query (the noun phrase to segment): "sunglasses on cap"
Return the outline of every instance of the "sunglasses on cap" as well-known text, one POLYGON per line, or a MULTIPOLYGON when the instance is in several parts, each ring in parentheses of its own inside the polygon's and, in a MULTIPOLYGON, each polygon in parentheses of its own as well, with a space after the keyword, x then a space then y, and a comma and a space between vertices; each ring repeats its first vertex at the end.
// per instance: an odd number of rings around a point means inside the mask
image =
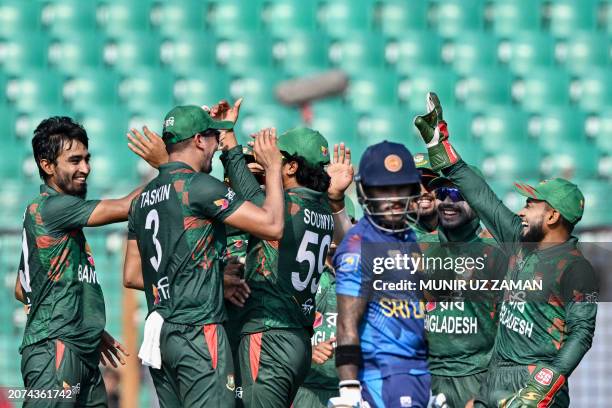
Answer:
POLYGON ((450 197, 451 201, 454 202, 464 201, 464 198, 461 193, 459 189, 455 187, 440 187, 435 190, 436 198, 443 201, 448 197, 450 197))

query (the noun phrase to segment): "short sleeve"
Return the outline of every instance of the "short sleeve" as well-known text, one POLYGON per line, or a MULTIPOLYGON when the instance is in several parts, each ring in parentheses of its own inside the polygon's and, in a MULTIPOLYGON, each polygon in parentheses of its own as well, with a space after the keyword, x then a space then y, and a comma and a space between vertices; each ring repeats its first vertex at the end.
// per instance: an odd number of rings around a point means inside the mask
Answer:
POLYGON ((68 231, 85 227, 92 213, 101 200, 86 200, 72 195, 60 194, 49 197, 45 202, 41 210, 41 215, 43 222, 50 232, 68 231))
POLYGON ((229 187, 220 181, 209 175, 201 173, 195 176, 191 181, 189 185, 189 207, 199 216, 208 218, 222 222, 233 213, 242 205, 244 201, 238 197, 236 193, 229 187))
POLYGON ((128 215, 128 240, 133 240, 137 239, 136 235, 135 222, 135 206, 138 199, 138 197, 137 197, 133 199, 131 203, 130 208, 128 215))

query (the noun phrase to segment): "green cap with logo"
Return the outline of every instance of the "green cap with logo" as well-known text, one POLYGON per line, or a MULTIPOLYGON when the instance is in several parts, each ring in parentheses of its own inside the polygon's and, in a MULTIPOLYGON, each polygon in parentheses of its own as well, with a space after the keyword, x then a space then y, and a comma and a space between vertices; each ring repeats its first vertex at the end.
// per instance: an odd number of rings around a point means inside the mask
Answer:
POLYGON ((201 133, 208 129, 225 130, 231 130, 234 126, 233 121, 219 121, 212 119, 208 112, 197 105, 175 106, 165 117, 163 127, 163 139, 166 145, 174 144, 192 137, 197 133, 201 133))
POLYGON ((303 157, 311 165, 326 164, 330 162, 330 155, 327 140, 317 131, 303 127, 298 127, 287 131, 280 135, 277 142, 278 149, 291 155, 298 155, 303 157))
POLYGON ((523 183, 514 183, 514 187, 519 194, 533 199, 546 201, 550 206, 556 210, 568 221, 573 224, 577 223, 583 216, 585 199, 578 186, 562 178, 553 178, 553 179, 542 181, 536 187, 523 183))
POLYGON ((417 153, 413 156, 415 164, 415 165, 417 169, 424 169, 432 171, 432 169, 431 165, 429 161, 429 158, 427 153, 417 153))

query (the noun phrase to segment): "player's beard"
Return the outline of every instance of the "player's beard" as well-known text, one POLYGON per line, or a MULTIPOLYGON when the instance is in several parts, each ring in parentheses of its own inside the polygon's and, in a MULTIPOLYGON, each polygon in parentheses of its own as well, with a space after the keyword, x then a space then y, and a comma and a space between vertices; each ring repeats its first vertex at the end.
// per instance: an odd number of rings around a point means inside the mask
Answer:
POLYGON ((212 162, 214 154, 214 151, 210 152, 206 152, 203 161, 202 160, 201 172, 208 174, 210 174, 212 170, 212 162))
POLYGON ((87 192, 87 182, 81 183, 75 179, 84 176, 86 181, 88 175, 78 172, 72 174, 60 172, 58 170, 57 176, 56 183, 59 188, 66 194, 75 196, 85 199, 87 192))
POLYGON ((461 202, 465 205, 458 203, 451 203, 443 202, 438 205, 437 209, 438 217, 438 221, 441 226, 447 230, 459 228, 469 223, 476 216, 472 209, 465 202, 461 202), (454 214, 447 214, 448 211, 454 212, 454 214))
POLYGON ((541 242, 544 237, 543 223, 543 219, 541 218, 534 222, 529 222, 528 228, 521 231, 520 238, 521 242, 528 243, 534 243, 541 242))

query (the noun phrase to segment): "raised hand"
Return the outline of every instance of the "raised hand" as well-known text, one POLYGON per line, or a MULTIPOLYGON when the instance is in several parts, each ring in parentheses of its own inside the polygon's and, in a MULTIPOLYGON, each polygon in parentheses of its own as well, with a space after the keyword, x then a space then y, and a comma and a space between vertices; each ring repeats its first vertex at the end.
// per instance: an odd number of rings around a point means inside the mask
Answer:
POLYGON ((329 188, 328 189, 328 195, 331 199, 338 200, 342 199, 344 197, 344 193, 353 181, 354 173, 354 169, 351 163, 351 150, 342 143, 340 145, 336 144, 334 146, 333 156, 331 161, 327 168, 327 172, 331 179, 329 188))
POLYGON ((266 173, 270 171, 279 171, 282 164, 282 156, 277 146, 276 128, 266 128, 257 133, 253 144, 253 148, 255 160, 265 169, 266 173))
POLYGON ((126 135, 129 141, 128 148, 149 163, 153 168, 159 168, 159 166, 168 162, 168 154, 165 147, 165 144, 160 136, 146 126, 143 126, 144 137, 136 128, 129 129, 131 133, 127 133, 126 135))

